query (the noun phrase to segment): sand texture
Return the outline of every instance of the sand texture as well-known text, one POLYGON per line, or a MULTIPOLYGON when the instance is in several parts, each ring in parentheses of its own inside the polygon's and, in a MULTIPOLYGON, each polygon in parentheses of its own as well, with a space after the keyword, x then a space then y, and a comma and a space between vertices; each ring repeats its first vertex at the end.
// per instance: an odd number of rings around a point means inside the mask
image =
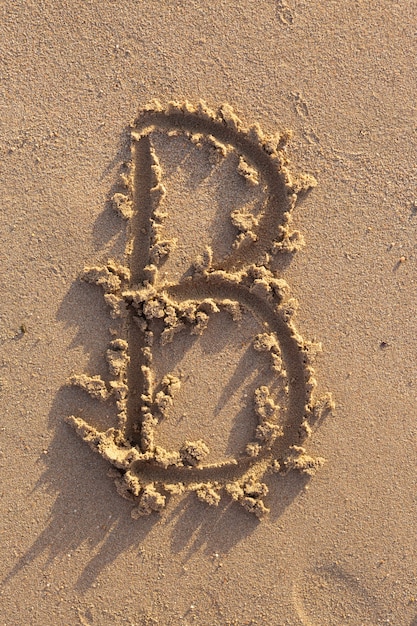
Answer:
POLYGON ((1 347, 1 512, 0 625, 70 625, 333 626, 417 626, 416 456, 416 239, 417 217, 414 41, 417 8, 414 2, 305 2, 300 0, 248 2, 69 1, 64 3, 13 2, 3 6, 1 29, 1 347))

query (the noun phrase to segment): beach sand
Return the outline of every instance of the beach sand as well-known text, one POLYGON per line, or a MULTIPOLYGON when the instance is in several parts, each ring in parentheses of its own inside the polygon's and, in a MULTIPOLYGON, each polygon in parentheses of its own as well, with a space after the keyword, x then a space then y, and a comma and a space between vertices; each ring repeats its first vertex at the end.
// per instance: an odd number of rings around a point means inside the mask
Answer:
POLYGON ((416 246, 417 212, 414 42, 417 13, 415 3, 267 0, 258 3, 127 1, 41 3, 31 1, 3 4, 1 31, 1 370, 1 512, 0 625, 221 625, 334 626, 417 625, 416 465, 416 246))

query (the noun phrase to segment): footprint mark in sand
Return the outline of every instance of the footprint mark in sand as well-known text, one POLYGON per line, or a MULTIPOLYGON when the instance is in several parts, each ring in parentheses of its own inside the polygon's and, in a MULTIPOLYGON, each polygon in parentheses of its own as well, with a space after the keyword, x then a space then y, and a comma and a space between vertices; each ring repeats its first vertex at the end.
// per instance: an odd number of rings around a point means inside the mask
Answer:
POLYGON ((312 476, 324 460, 309 456, 304 446, 314 424, 333 409, 330 394, 318 400, 313 397, 316 384, 312 362, 321 345, 303 340, 292 321, 298 304, 289 294, 289 285, 273 270, 279 256, 295 252, 303 243, 300 233, 291 229, 291 214, 300 192, 316 185, 311 175, 294 177, 289 170, 285 149, 289 134, 266 136, 257 124, 246 128, 227 104, 212 112, 205 104, 170 103, 165 110, 156 100, 142 111, 132 126, 132 158, 123 180, 124 190, 113 197, 114 207, 127 222, 128 240, 125 265, 110 260, 106 266, 86 268, 82 279, 101 287, 112 318, 120 320, 120 336, 112 341, 106 353, 111 380, 107 383, 98 376, 72 375, 70 382, 102 401, 116 400, 119 427, 101 431, 76 415, 66 418, 80 436, 110 463, 118 492, 135 504, 131 514, 135 518, 164 508, 167 496, 193 490, 199 499, 216 506, 224 492, 260 519, 269 511, 263 500, 269 490, 263 480, 267 473, 285 473, 294 469, 312 476), (221 425, 231 428, 226 439, 221 425), (190 191, 184 207, 184 190, 190 191))
POLYGON ((384 618, 377 599, 361 584, 361 579, 353 572, 335 563, 325 563, 304 570, 298 580, 294 583, 292 596, 295 611, 303 626, 318 626, 324 624, 331 626, 338 626, 342 624, 348 626, 373 626, 377 624, 388 623, 384 618))

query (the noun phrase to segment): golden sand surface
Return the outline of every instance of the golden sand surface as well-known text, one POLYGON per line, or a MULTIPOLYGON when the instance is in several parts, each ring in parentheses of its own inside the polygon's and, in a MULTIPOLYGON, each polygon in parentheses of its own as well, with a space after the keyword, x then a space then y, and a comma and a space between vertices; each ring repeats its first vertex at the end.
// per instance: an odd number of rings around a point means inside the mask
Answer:
POLYGON ((268 0, 163 2, 119 0, 3 3, 1 7, 1 227, 0 398, 1 521, 0 616, 1 626, 118 625, 417 626, 416 452, 416 236, 417 222, 415 41, 417 8, 414 2, 268 0))

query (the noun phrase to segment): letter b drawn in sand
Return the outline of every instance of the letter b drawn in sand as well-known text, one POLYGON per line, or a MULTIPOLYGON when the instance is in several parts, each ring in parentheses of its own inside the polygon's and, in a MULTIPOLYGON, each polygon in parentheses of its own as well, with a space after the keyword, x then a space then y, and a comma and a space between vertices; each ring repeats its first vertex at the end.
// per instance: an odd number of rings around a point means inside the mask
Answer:
POLYGON ((109 461, 118 492, 134 503, 133 518, 162 510, 169 495, 191 491, 208 504, 216 506, 225 493, 259 518, 269 511, 263 500, 269 490, 263 481, 266 473, 284 473, 294 470, 313 475, 324 459, 309 456, 304 446, 314 423, 333 409, 330 394, 318 400, 313 397, 316 384, 312 362, 321 345, 305 341, 296 330, 293 319, 298 304, 290 295, 288 284, 274 270, 278 256, 292 253, 302 245, 301 234, 291 229, 291 215, 300 192, 316 184, 310 175, 294 177, 290 172, 285 148, 289 133, 267 137, 256 124, 246 128, 227 104, 212 112, 205 104, 171 103, 165 108, 155 101, 140 113, 131 128, 131 161, 120 192, 113 196, 114 207, 127 224, 127 249, 123 264, 110 260, 106 266, 85 268, 83 280, 101 286, 113 320, 119 320, 120 336, 110 343, 107 355, 110 379, 106 381, 95 375, 73 375, 69 381, 103 402, 116 401, 119 424, 102 432, 76 415, 67 420, 91 447, 109 461))

